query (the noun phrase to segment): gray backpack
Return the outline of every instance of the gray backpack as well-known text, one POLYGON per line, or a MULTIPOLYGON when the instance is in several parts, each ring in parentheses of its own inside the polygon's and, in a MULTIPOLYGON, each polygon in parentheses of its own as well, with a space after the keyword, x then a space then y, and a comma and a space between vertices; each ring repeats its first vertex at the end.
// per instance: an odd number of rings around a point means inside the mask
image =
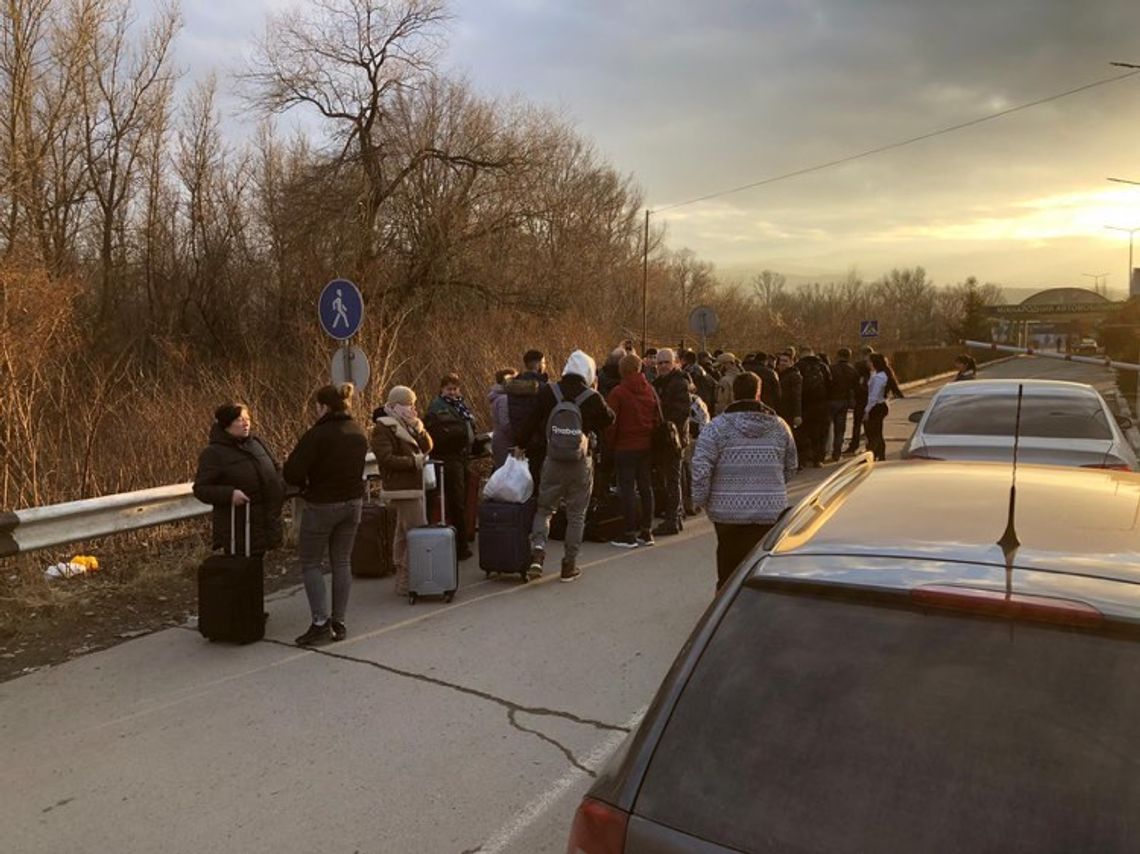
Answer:
POLYGON ((548 417, 546 431, 547 457, 552 460, 560 462, 579 462, 586 459, 588 452, 588 437, 583 428, 581 406, 587 398, 596 393, 591 389, 587 389, 572 401, 566 401, 559 385, 556 381, 550 385, 556 401, 556 405, 548 417))

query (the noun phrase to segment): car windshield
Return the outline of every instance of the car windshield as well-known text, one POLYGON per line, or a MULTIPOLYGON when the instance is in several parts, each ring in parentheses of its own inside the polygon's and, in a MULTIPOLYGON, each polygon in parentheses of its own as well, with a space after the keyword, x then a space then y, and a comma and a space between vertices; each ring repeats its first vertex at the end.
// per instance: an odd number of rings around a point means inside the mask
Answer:
POLYGON ((1140 706, 1140 644, 1128 639, 756 589, 742 589, 704 652, 657 745, 633 812, 723 846, 746 851, 992 851, 1005 846, 1022 851, 1128 851, 1140 836, 1140 732, 1135 713, 1140 706))
MULTIPOLYGON (((1112 434, 1100 399, 1090 396, 1026 394, 1023 398, 1020 433, 1024 437, 1111 440, 1112 434)), ((1016 422, 1017 400, 1016 393, 1009 396, 989 394, 956 394, 944 396, 936 401, 923 428, 926 435, 972 435, 1013 436, 1016 422)))

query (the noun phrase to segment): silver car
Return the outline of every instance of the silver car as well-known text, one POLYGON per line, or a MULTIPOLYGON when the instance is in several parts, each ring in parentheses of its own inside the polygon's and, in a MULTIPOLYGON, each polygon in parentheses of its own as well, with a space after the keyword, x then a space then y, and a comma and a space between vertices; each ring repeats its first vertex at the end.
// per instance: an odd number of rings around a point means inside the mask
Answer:
POLYGON ((1122 430, 1132 427, 1130 419, 1114 417, 1102 396, 1088 384, 1048 380, 978 380, 952 383, 938 391, 925 411, 912 414, 910 420, 919 425, 900 453, 903 459, 1011 461, 1017 411, 1018 386, 1024 387, 1020 426, 1019 459, 1024 463, 1137 471, 1138 459, 1122 430))

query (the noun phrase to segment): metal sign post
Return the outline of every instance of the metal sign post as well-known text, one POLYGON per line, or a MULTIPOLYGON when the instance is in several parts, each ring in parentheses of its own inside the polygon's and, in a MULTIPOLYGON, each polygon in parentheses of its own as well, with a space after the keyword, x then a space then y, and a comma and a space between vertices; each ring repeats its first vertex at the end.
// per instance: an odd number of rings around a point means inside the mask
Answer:
POLYGON ((701 351, 707 350, 707 338, 719 329, 719 320, 714 310, 706 306, 698 306, 691 311, 688 318, 689 330, 701 338, 701 351))
POLYGON ((337 384, 351 382, 358 392, 362 390, 368 385, 370 377, 370 363, 362 349, 358 347, 345 345, 341 347, 334 355, 331 362, 331 371, 332 383, 337 384))

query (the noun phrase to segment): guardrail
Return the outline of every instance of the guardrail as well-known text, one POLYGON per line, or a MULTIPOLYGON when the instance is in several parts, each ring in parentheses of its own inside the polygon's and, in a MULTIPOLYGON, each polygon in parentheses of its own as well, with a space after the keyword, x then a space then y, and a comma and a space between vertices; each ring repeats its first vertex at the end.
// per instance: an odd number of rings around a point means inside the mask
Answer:
MULTIPOLYGON (((192 493, 192 483, 183 483, 34 508, 0 513, 0 557, 8 557, 43 549, 200 517, 209 513, 212 507, 197 500, 192 493)), ((366 457, 365 477, 378 475, 374 454, 370 451, 366 457)))

